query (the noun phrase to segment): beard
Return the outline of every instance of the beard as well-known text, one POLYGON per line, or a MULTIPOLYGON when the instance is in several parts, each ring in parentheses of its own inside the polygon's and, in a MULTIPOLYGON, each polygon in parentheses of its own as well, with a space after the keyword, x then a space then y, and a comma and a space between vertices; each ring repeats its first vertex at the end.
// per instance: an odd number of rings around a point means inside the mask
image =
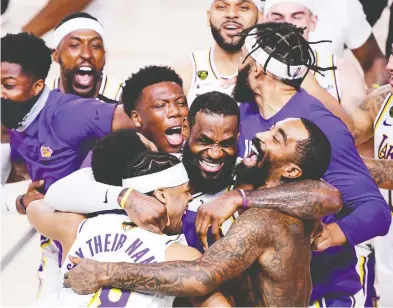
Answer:
POLYGON ((254 189, 260 188, 260 187, 264 186, 268 177, 271 164, 267 156, 265 160, 261 166, 247 167, 243 162, 238 165, 236 169, 236 184, 249 184, 253 185, 254 189))
POLYGON ((250 64, 248 64, 240 70, 239 71, 237 76, 237 80, 233 91, 233 98, 238 102, 253 102, 254 100, 254 93, 251 88, 249 82, 249 75, 251 68, 250 64))
POLYGON ((93 97, 95 93, 97 88, 98 80, 102 75, 102 72, 98 72, 93 66, 92 71, 88 72, 90 73, 88 74, 92 76, 93 81, 93 85, 90 91, 87 93, 80 94, 76 88, 75 90, 74 83, 74 78, 78 71, 78 68, 77 68, 70 70, 66 70, 63 68, 64 66, 61 60, 62 59, 59 59, 59 63, 62 70, 64 70, 64 77, 66 81, 66 86, 68 91, 67 93, 73 94, 79 96, 83 98, 89 98, 93 97))
POLYGON ((226 42, 224 38, 220 33, 220 30, 211 23, 210 24, 211 32, 214 39, 217 44, 224 50, 231 53, 232 52, 236 52, 240 51, 245 42, 245 38, 239 36, 239 40, 235 42, 226 42))
POLYGON ((213 179, 208 179, 203 176, 199 166, 200 155, 196 155, 191 152, 188 144, 186 143, 183 150, 183 156, 182 161, 185 167, 189 177, 191 185, 194 187, 197 192, 208 193, 216 193, 222 190, 232 182, 232 178, 235 168, 236 156, 233 157, 229 156, 225 159, 224 164, 217 176, 213 179))

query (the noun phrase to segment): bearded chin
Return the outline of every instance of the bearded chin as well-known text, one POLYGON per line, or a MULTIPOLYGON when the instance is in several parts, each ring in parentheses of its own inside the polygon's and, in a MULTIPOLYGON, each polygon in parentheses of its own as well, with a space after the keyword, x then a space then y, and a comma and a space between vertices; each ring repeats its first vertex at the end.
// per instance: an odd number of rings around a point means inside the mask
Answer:
POLYGON ((241 103, 244 102, 253 102, 254 100, 254 94, 250 86, 248 79, 250 70, 251 70, 251 66, 247 65, 238 72, 237 81, 235 87, 233 91, 233 96, 236 101, 241 103))
POLYGON ((220 33, 219 29, 214 26, 210 23, 211 32, 214 39, 219 46, 226 51, 231 53, 232 52, 239 52, 244 44, 245 40, 245 38, 239 36, 239 40, 235 42, 226 42, 222 35, 220 33))
POLYGON ((183 151, 183 156, 182 161, 187 171, 190 182, 197 192, 208 193, 216 193, 222 190, 232 182, 232 178, 236 159, 236 156, 232 157, 227 157, 222 168, 219 173, 217 177, 213 179, 207 179, 203 176, 201 171, 199 167, 199 156, 192 153, 189 148, 188 144, 185 144, 183 151))
POLYGON ((254 189, 260 188, 260 187, 264 186, 269 173, 269 168, 270 164, 266 159, 261 167, 256 166, 252 167, 247 167, 243 162, 238 165, 236 169, 236 184, 249 184, 253 185, 254 189))

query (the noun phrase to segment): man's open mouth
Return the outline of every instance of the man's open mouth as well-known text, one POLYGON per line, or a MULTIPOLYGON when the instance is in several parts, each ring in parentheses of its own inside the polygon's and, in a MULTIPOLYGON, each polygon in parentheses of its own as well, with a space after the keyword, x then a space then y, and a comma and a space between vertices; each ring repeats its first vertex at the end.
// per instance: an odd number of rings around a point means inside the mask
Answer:
POLYGON ((200 159, 202 160, 199 160, 199 164, 203 171, 207 172, 208 173, 215 173, 219 172, 224 165, 224 162, 217 163, 213 162, 204 159, 200 159))
POLYGON ((251 151, 249 155, 250 158, 254 156, 257 156, 257 161, 258 163, 263 161, 265 156, 265 151, 262 150, 262 143, 259 139, 255 138, 252 140, 251 151))
POLYGON ((95 76, 96 74, 92 67, 90 66, 80 66, 74 75, 74 83, 78 88, 87 89, 92 87, 95 80, 95 76))
POLYGON ((184 141, 184 137, 182 134, 182 127, 180 126, 175 126, 170 128, 165 131, 165 136, 167 139, 168 143, 172 146, 177 146, 182 145, 183 141, 184 141))

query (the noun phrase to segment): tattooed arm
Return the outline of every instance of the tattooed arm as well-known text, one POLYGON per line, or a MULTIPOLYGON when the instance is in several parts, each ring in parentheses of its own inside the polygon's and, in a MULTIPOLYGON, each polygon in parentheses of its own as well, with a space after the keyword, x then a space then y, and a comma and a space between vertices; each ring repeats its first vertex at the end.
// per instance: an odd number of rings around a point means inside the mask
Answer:
POLYGON ((386 85, 377 89, 370 94, 366 98, 359 106, 351 115, 353 119, 354 123, 354 129, 353 133, 355 140, 356 145, 359 145, 367 141, 373 137, 373 133, 374 122, 377 115, 386 97, 392 90, 391 85, 386 85))
POLYGON ((393 190, 393 160, 383 160, 368 158, 363 157, 363 160, 369 170, 371 175, 379 188, 388 189, 393 190))
POLYGON ((203 296, 212 292, 222 283, 235 277, 246 270, 262 253, 271 236, 269 231, 273 227, 269 219, 263 219, 257 212, 264 212, 256 209, 247 211, 236 220, 225 237, 221 239, 208 249, 202 257, 194 261, 176 261, 151 264, 107 263, 101 263, 87 259, 81 259, 79 265, 70 271, 64 285, 71 288, 80 295, 95 292, 97 288, 105 286, 112 286, 117 288, 133 290, 149 294, 157 294, 188 297, 193 296, 203 296), (93 285, 95 289, 91 290, 93 285))

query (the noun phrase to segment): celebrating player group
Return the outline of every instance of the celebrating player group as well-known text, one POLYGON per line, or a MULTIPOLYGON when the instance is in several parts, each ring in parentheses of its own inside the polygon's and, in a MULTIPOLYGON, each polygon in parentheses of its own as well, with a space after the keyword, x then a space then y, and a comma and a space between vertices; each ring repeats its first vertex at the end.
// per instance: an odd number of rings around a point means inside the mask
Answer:
POLYGON ((39 267, 40 293, 32 307, 180 307, 187 306, 352 307, 393 306, 393 230, 392 226, 393 149, 393 56, 387 61, 373 53, 373 36, 369 31, 362 42, 359 34, 345 44, 352 50, 364 72, 364 77, 328 47, 336 41, 323 33, 322 0, 211 0, 207 12, 214 44, 190 53, 183 62, 172 67, 160 65, 145 66, 121 83, 105 73, 106 53, 106 30, 94 16, 79 11, 66 17, 54 28, 50 49, 41 38, 29 33, 8 34, 1 38, 1 101, 2 153, 2 211, 19 212, 41 235, 42 262, 39 267), (51 81, 47 77, 52 61, 60 65, 60 75, 51 81))

